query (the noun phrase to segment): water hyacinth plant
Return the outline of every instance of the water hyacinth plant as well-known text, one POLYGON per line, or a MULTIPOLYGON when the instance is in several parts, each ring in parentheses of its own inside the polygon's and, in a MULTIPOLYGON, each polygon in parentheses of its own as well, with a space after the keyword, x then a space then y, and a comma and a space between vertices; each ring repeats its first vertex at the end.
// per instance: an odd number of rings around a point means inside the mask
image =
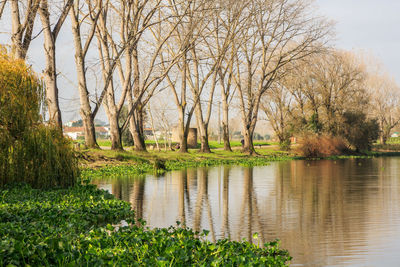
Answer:
POLYGON ((224 266, 286 266, 291 259, 287 251, 280 249, 277 242, 268 243, 261 247, 252 243, 221 240, 213 243, 205 239, 207 232, 197 233, 185 227, 174 227, 159 229, 150 229, 134 220, 134 213, 130 208, 130 204, 116 199, 110 194, 105 191, 99 190, 92 185, 76 186, 69 189, 47 190, 41 190, 33 189, 29 186, 9 187, 0 191, 0 256, 0 266, 15 265, 43 265, 50 266, 57 265, 80 266, 224 266), (124 218, 130 225, 122 227, 116 227, 124 218))

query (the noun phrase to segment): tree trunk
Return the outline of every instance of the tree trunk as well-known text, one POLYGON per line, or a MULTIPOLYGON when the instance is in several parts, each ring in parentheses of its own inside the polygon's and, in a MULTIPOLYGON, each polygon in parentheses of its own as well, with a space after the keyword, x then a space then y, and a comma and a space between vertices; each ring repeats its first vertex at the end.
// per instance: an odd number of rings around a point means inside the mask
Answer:
POLYGON ((51 37, 45 37, 46 40, 44 45, 46 62, 46 68, 44 72, 46 87, 46 99, 48 107, 49 117, 49 121, 54 124, 61 128, 62 128, 62 124, 61 113, 59 105, 56 69, 55 48, 54 44, 51 37))
POLYGON ((137 107, 130 118, 129 124, 129 128, 131 132, 134 142, 134 150, 137 151, 143 152, 147 152, 145 142, 143 130, 143 127, 141 127, 141 123, 143 123, 139 121, 143 119, 139 118, 141 117, 140 110, 139 113, 137 107))
POLYGON ((387 140, 386 136, 383 134, 380 136, 380 140, 381 144, 385 145, 387 141, 387 140))
POLYGON ((179 133, 180 147, 179 152, 182 153, 186 153, 188 152, 187 141, 188 133, 188 129, 185 128, 184 115, 184 108, 180 108, 179 111, 179 123, 178 121, 179 129, 179 133))
POLYGON ((230 144, 229 133, 229 112, 227 100, 223 95, 222 107, 223 111, 223 115, 222 124, 223 132, 224 150, 227 151, 232 151, 230 144))
POLYGON ((75 61, 77 73, 79 95, 80 99, 80 113, 83 123, 85 135, 85 144, 90 148, 99 148, 96 139, 95 131, 94 120, 89 100, 89 93, 87 87, 87 83, 85 71, 85 62, 84 55, 81 42, 79 22, 77 20, 75 16, 74 10, 75 9, 71 8, 71 13, 72 31, 74 40, 75 52, 75 61))
MULTIPOLYGON (((40 4, 40 0, 29 1, 28 6, 25 6, 25 18, 23 18, 24 23, 21 24, 20 10, 19 5, 19 0, 10 0, 11 14, 11 22, 12 26, 11 39, 11 51, 12 55, 16 58, 25 60, 27 55, 28 49, 32 40, 32 36, 36 15, 40 4)), ((0 6, 0 19, 7 1, 0 1, 0 3, 3 2, 0 6)))
POLYGON ((253 137, 254 127, 253 127, 249 126, 251 127, 246 127, 244 131, 244 144, 242 152, 247 153, 250 155, 254 154, 255 152, 254 146, 253 143, 253 137))
POLYGON ((62 128, 62 124, 61 113, 59 106, 58 93, 57 81, 56 66, 56 61, 55 40, 51 28, 47 2, 43 2, 40 8, 40 16, 42 24, 44 35, 44 46, 46 63, 46 67, 44 71, 45 80, 46 86, 46 99, 48 107, 49 117, 49 122, 54 124, 61 128, 62 128))
MULTIPOLYGON (((133 84, 133 95, 137 103, 134 110, 133 114, 130 119, 130 130, 132 134, 134 141, 134 150, 139 151, 146 152, 145 139, 143 129, 144 128, 143 121, 143 106, 140 98, 139 100, 141 90, 140 85, 140 73, 137 46, 132 47, 132 61, 134 73, 133 84)), ((128 92, 128 101, 130 106, 129 111, 134 106, 132 94, 131 92, 128 92)))
POLYGON ((211 153, 211 151, 208 140, 208 131, 207 127, 201 126, 200 127, 204 128, 201 132, 200 138, 201 144, 200 152, 205 153, 211 153))
POLYGON ((99 148, 98 143, 97 145, 95 131, 94 121, 93 117, 89 114, 85 113, 81 108, 80 114, 83 122, 85 138, 85 143, 87 147, 92 148, 99 148))
POLYGON ((211 150, 209 146, 208 137, 208 131, 206 123, 205 123, 202 115, 201 106, 199 103, 196 107, 196 117, 199 131, 200 135, 200 139, 201 145, 200 152, 205 153, 211 153, 211 150))
POLYGON ((380 139, 381 143, 385 145, 390 136, 390 133, 391 127, 387 127, 387 126, 385 127, 382 123, 381 130, 382 128, 381 133, 380 139))
POLYGON ((110 112, 112 111, 107 111, 107 108, 105 108, 110 125, 111 148, 111 150, 123 150, 122 144, 121 133, 118 122, 118 114, 114 113, 110 112))

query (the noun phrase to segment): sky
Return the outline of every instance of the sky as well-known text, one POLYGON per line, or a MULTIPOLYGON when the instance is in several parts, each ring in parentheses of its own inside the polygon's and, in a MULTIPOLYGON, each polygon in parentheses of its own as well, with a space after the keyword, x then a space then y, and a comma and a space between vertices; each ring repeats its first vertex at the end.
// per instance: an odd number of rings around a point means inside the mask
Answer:
POLYGON ((380 60, 388 72, 395 77, 396 81, 400 84, 400 0, 317 0, 316 3, 319 7, 320 13, 336 22, 336 37, 334 42, 338 48, 349 50, 362 50, 373 55, 380 60))
MULTIPOLYGON (((336 22, 335 29, 336 33, 333 45, 341 49, 361 51, 372 54, 381 61, 382 65, 396 80, 400 85, 400 0, 315 0, 315 3, 318 8, 318 13, 336 22)), ((79 99, 76 87, 76 77, 74 61, 74 51, 72 43, 72 38, 69 21, 67 20, 62 29, 57 40, 58 70, 60 74, 59 88, 60 102, 64 122, 74 119, 79 119, 79 99)), ((42 36, 40 36, 32 42, 28 55, 28 61, 38 73, 41 73, 44 67, 43 48, 42 36)), ((0 22, 0 43, 10 43, 9 36, 10 21, 4 18, 0 22)), ((106 116, 103 111, 98 114, 98 118, 105 121, 106 116)), ((97 87, 93 83, 92 87, 97 87)), ((39 21, 36 25, 40 25, 39 21)))

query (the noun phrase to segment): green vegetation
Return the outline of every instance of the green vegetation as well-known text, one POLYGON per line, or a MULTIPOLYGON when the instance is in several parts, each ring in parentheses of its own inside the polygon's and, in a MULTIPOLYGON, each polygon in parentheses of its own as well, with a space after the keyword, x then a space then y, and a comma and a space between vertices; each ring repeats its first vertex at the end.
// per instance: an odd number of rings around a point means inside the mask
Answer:
POLYGON ((78 166, 70 143, 64 138, 60 129, 50 126, 45 126, 41 121, 39 110, 43 104, 42 100, 43 94, 40 82, 33 72, 25 65, 24 61, 11 58, 0 46, 0 186, 10 183, 26 182, 37 188, 56 187, 66 187, 74 185, 79 174, 78 166))
POLYGON ((287 152, 270 149, 257 149, 259 155, 251 156, 241 153, 238 149, 231 152, 220 150, 215 150, 214 153, 199 153, 195 150, 190 150, 189 153, 181 153, 172 151, 164 152, 156 152, 142 153, 127 151, 119 152, 108 150, 89 150, 81 152, 81 162, 84 166, 82 170, 82 175, 83 179, 88 179, 98 176, 112 176, 135 175, 147 173, 162 173, 166 171, 176 170, 186 168, 222 165, 239 165, 246 166, 267 165, 272 161, 286 160, 300 158, 287 152))
MULTIPOLYGON (((216 149, 223 148, 224 144, 217 141, 209 141, 209 145, 211 149, 216 149)), ((97 139, 97 142, 99 146, 107 147, 111 147, 111 141, 107 139, 97 139)), ((254 146, 257 147, 263 146, 276 145, 277 143, 262 141, 254 141, 254 146)), ((241 147, 242 145, 240 141, 230 141, 231 147, 241 147)), ((146 145, 154 145, 156 144, 154 140, 147 140, 145 141, 146 145)), ((159 144, 161 149, 163 149, 165 144, 163 140, 159 140, 159 144)), ((198 143, 198 147, 200 147, 200 143, 198 143)), ((177 144, 173 143, 173 146, 177 144)))
POLYGON ((115 199, 111 194, 97 189, 92 185, 76 186, 69 189, 47 190, 37 190, 27 186, 11 187, 0 190, 0 260, 0 266, 25 265, 112 266, 124 266, 128 265, 139 266, 218 266, 222 265, 237 266, 261 265, 266 266, 285 266, 291 258, 286 251, 280 249, 277 242, 266 243, 263 248, 251 243, 222 240, 213 243, 206 240, 206 230, 202 233, 196 233, 185 227, 171 227, 167 229, 149 229, 139 222, 135 222, 134 215, 129 203, 115 199), (115 226, 123 219, 129 223, 129 227, 115 226))
POLYGON ((308 138, 315 139, 298 146, 291 146, 294 148, 290 152, 279 150, 276 146, 267 148, 255 149, 258 154, 251 156, 243 153, 239 150, 234 150, 231 152, 220 150, 213 150, 213 153, 199 153, 197 149, 192 149, 187 153, 181 153, 174 151, 151 151, 147 153, 130 151, 94 150, 96 149, 80 151, 80 161, 82 168, 82 175, 83 179, 88 179, 100 176, 103 177, 107 176, 111 177, 116 176, 133 176, 147 173, 160 174, 167 171, 191 168, 221 165, 237 165, 248 166, 267 165, 273 161, 300 159, 328 159, 361 158, 399 155, 400 149, 393 148, 394 145, 386 145, 386 147, 392 146, 392 149, 381 149, 382 145, 374 145, 374 151, 365 151, 362 153, 356 153, 349 151, 340 138, 322 136, 317 139, 312 136, 308 138))

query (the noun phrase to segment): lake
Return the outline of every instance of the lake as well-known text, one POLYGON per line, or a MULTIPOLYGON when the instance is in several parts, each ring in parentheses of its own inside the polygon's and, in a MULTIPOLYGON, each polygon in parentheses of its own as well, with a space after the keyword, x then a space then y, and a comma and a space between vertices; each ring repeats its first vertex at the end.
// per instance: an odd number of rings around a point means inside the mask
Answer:
POLYGON ((267 166, 256 167, 224 166, 173 171, 162 176, 129 177, 96 179, 93 181, 98 187, 109 191, 117 197, 130 202, 138 217, 143 218, 149 227, 167 227, 179 221, 196 230, 206 229, 210 231, 209 240, 214 240, 226 237, 235 240, 250 240, 256 243, 262 243, 279 238, 283 248, 288 249, 293 258, 291 266, 400 266, 400 158, 396 157, 386 158, 302 161, 274 162, 267 166), (253 233, 258 233, 257 239, 253 239, 253 233))

